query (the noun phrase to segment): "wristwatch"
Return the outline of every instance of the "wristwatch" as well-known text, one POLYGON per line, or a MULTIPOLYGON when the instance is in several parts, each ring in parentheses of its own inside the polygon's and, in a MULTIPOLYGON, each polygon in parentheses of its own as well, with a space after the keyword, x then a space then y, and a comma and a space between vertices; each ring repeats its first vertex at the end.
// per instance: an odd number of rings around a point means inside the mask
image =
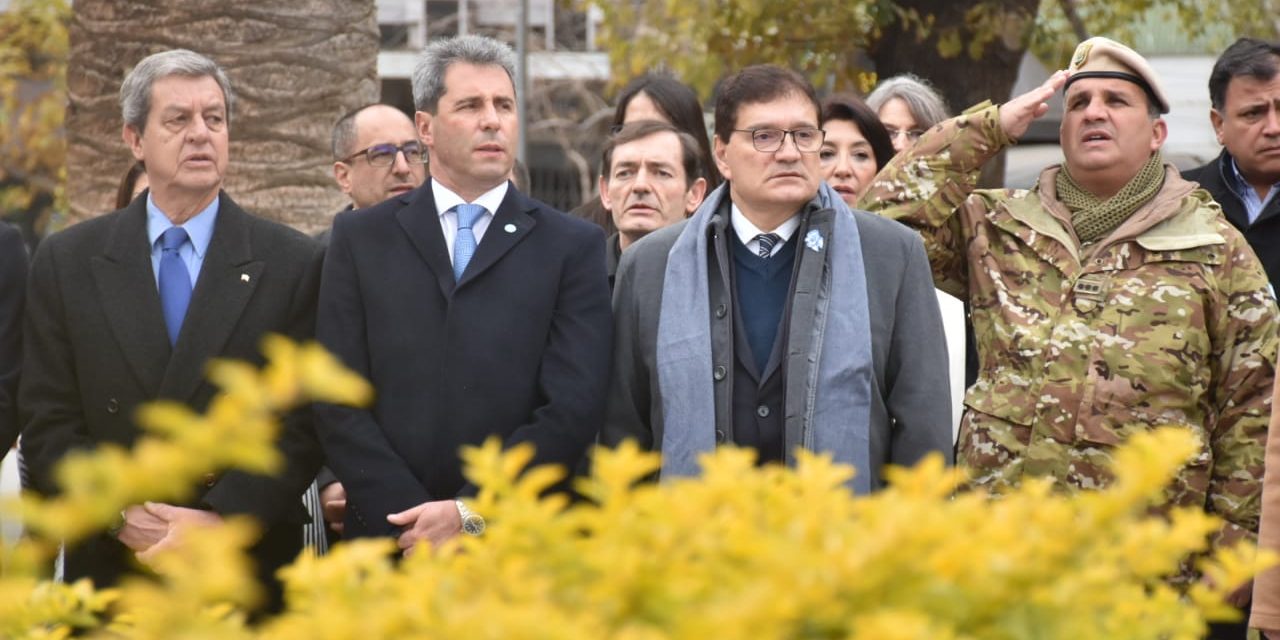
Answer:
POLYGON ((485 530, 486 524, 484 518, 467 507, 462 500, 454 500, 461 520, 462 532, 472 536, 480 536, 485 530))
POLYGON ((119 533, 123 530, 127 522, 126 511, 122 509, 116 522, 108 529, 107 533, 113 537, 118 537, 119 533))

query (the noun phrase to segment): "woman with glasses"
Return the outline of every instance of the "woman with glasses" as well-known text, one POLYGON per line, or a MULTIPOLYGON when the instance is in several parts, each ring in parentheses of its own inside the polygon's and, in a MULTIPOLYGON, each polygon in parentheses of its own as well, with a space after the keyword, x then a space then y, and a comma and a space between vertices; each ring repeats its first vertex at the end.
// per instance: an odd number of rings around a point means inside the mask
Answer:
MULTIPOLYGON (((868 190, 878 172, 885 167, 896 152, 897 139, 892 140, 889 133, 869 105, 851 94, 833 94, 821 103, 821 121, 826 134, 819 153, 820 166, 827 182, 851 208, 858 209, 857 202, 868 190)), ((957 432, 962 410, 965 375, 965 311, 962 301, 940 291, 936 291, 949 357, 948 366, 951 388, 953 438, 957 432)))
POLYGON ((926 81, 912 74, 904 74, 884 81, 867 97, 867 105, 874 110, 889 134, 895 153, 900 152, 913 144, 923 132, 950 117, 945 101, 926 81))

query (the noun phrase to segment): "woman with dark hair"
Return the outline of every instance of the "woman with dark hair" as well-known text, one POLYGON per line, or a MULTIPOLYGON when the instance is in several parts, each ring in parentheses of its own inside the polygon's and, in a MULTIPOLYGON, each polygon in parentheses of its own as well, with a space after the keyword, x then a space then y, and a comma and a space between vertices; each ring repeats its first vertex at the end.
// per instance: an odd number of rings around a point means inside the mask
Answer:
POLYGON ((850 207, 854 207, 857 201, 868 189, 875 175, 885 166, 895 153, 892 143, 886 130, 874 113, 862 100, 850 94, 833 94, 821 103, 821 122, 826 133, 819 157, 825 179, 850 207))
POLYGON ((619 131, 623 124, 640 120, 657 120, 664 121, 691 135, 698 141, 702 157, 703 176, 708 182, 708 192, 718 186, 723 180, 713 160, 702 107, 695 92, 691 88, 669 75, 660 73, 649 73, 633 80, 620 91, 613 121, 613 132, 619 131))
MULTIPOLYGON (((820 164, 825 180, 851 208, 858 209, 857 202, 868 190, 878 172, 886 166, 896 153, 893 139, 872 108, 857 97, 849 94, 834 94, 821 102, 820 120, 825 133, 824 141, 819 153, 820 164)), ((949 356, 948 367, 951 385, 953 438, 957 435, 965 386, 965 340, 966 316, 963 303, 950 295, 937 290, 939 306, 942 315, 949 356)))
POLYGON ((142 192, 148 188, 149 184, 145 171, 145 167, 141 161, 136 161, 121 179, 116 196, 116 209, 121 209, 125 207, 142 192))

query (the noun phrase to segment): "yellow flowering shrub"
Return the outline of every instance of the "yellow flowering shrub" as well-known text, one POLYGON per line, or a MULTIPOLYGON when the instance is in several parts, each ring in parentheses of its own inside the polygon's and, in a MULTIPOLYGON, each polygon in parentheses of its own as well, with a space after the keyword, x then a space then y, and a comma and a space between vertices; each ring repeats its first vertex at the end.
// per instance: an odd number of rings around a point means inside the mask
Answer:
MULTIPOLYGON (((1047 482, 1031 482, 995 500, 981 494, 954 492, 964 476, 934 456, 912 469, 891 469, 891 487, 869 497, 853 497, 843 486, 853 472, 824 456, 802 455, 796 468, 756 467, 751 452, 727 448, 703 459, 703 476, 655 484, 637 483, 659 467, 658 457, 629 446, 597 452, 594 475, 579 485, 591 502, 571 505, 562 497, 539 495, 561 475, 553 467, 524 471, 532 455, 526 446, 504 451, 496 440, 463 452, 469 479, 483 488, 471 506, 489 522, 483 537, 461 536, 436 550, 423 549, 397 561, 391 540, 363 540, 340 545, 324 558, 304 555, 284 571, 288 606, 282 614, 251 627, 240 612, 253 590, 239 554, 252 533, 243 523, 198 532, 159 564, 160 582, 128 582, 116 591, 96 592, 87 584, 49 585, 20 570, 0 580, 0 636, 60 637, 75 626, 126 638, 574 638, 644 640, 667 638, 964 639, 1199 638, 1207 620, 1228 617, 1224 593, 1275 559, 1243 546, 1210 554, 1199 563, 1209 580, 1181 594, 1164 581, 1188 555, 1202 553, 1219 520, 1197 510, 1175 510, 1166 518, 1150 511, 1177 470, 1196 449, 1191 434, 1167 428, 1138 436, 1116 453, 1116 484, 1106 491, 1072 495, 1053 492, 1047 482)), ((246 394, 229 412, 280 408, 302 396, 359 403, 368 393, 330 360, 296 357, 312 348, 276 347, 290 364, 280 366, 277 352, 262 375, 241 367, 217 379, 230 394, 246 394), (294 384, 289 377, 326 381, 326 385, 294 384)), ((230 464, 269 465, 271 457, 215 438, 198 452, 230 464)), ((103 493, 133 503, 146 490, 172 489, 131 481, 103 493)), ((57 505, 27 505, 34 522, 61 522, 57 505)), ((8 551, 9 566, 34 567, 28 548, 8 551)), ((90 457, 90 466, 121 464, 123 452, 90 457)), ((170 444, 184 440, 176 423, 158 431, 170 444)), ((188 459, 191 470, 206 463, 188 459)))

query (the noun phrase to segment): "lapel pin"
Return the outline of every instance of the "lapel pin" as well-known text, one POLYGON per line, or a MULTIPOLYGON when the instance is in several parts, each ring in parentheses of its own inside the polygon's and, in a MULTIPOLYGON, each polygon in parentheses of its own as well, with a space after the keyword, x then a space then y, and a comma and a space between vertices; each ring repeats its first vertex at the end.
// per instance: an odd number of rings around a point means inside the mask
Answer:
POLYGON ((516 225, 512 224, 508 224, 504 226, 504 231, 508 233, 513 233, 517 231, 516 225))
POLYGON ((811 250, 817 252, 821 252, 824 246, 824 240, 822 235, 818 229, 812 229, 807 234, 804 240, 807 247, 811 250))
POLYGON ((246 273, 242 273, 240 277, 241 281, 246 283, 250 282, 250 278, 249 274, 246 273))

